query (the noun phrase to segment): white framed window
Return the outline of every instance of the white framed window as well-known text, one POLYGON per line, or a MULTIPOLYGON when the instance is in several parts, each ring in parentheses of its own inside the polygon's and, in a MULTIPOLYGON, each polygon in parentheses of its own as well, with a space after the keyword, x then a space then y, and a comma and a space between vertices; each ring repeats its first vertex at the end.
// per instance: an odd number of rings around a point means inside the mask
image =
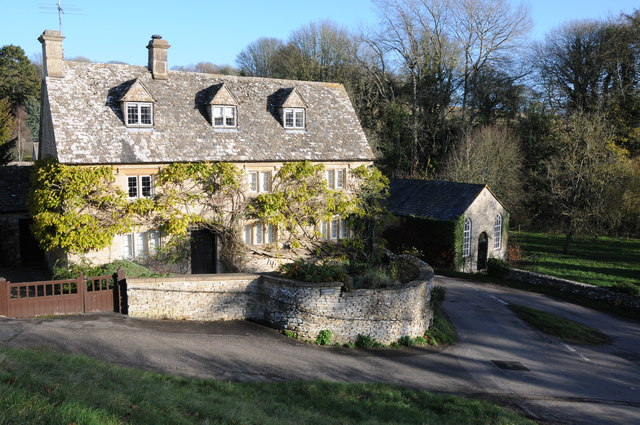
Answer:
POLYGON ((212 105, 212 123, 214 127, 224 127, 228 128, 232 127, 236 127, 236 106, 218 105, 212 105))
POLYGON ((160 233, 156 230, 151 230, 139 233, 137 232, 125 234, 123 236, 123 258, 131 259, 147 257, 154 254, 160 246, 160 233))
POLYGON ((272 182, 271 171, 252 171, 248 173, 248 181, 249 191, 257 193, 267 193, 271 192, 272 182))
POLYGON ((305 108, 284 108, 283 114, 284 114, 284 128, 301 129, 305 128, 305 108))
POLYGON ((472 224, 471 219, 467 218, 464 223, 463 244, 463 257, 466 258, 470 256, 471 252, 471 242, 472 224))
POLYGON ((494 249, 497 250, 501 249, 502 245, 502 232, 503 218, 501 214, 497 214, 495 221, 494 230, 494 249))
POLYGON ((345 177, 346 173, 344 169, 330 169, 325 171, 325 176, 328 188, 333 189, 343 189, 345 186, 345 177))
POLYGON ((320 224, 320 228, 321 238, 324 240, 335 240, 347 238, 349 237, 349 230, 345 220, 336 217, 329 221, 322 221, 320 224))
POLYGON ((273 243, 277 241, 277 234, 275 225, 258 222, 257 223, 247 224, 244 226, 243 239, 245 244, 250 245, 260 245, 273 243))
POLYGON ((145 102, 125 102, 126 122, 127 126, 145 126, 149 127, 153 125, 153 104, 145 102))
POLYGON ((127 176, 127 192, 130 199, 146 197, 153 197, 153 178, 149 175, 143 175, 139 176, 127 176))

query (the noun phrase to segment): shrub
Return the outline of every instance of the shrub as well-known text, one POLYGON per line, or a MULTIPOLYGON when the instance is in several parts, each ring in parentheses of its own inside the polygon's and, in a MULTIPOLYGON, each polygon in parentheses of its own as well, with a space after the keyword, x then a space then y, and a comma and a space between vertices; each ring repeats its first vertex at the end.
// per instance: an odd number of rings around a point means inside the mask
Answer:
POLYGON ((385 269, 379 268, 371 268, 364 271, 363 274, 354 278, 354 288, 363 288, 372 289, 396 286, 400 283, 390 275, 385 269))
POLYGON ((115 260, 113 262, 97 266, 91 264, 85 261, 77 263, 70 263, 67 268, 56 263, 53 272, 53 279, 75 279, 81 274, 86 276, 110 275, 117 272, 120 268, 124 269, 126 277, 149 277, 160 276, 147 268, 134 262, 123 260, 115 260))
POLYGON ((290 330, 284 330, 284 334, 286 337, 298 340, 299 338, 298 334, 294 331, 290 330))
POLYGON ((503 276, 510 268, 508 263, 500 259, 494 258, 489 258, 487 264, 487 272, 490 276, 499 277, 503 276))
POLYGON ((437 306, 441 305, 445 298, 446 292, 445 288, 441 285, 437 285, 432 288, 431 293, 431 300, 432 306, 437 306))
POLYGON ((379 348, 385 346, 371 336, 362 334, 358 334, 356 339, 355 346, 359 348, 363 348, 367 349, 372 348, 379 348))
POLYGON ((314 263, 300 259, 291 263, 283 264, 280 268, 280 272, 286 277, 291 279, 314 283, 325 282, 346 282, 348 278, 347 273, 341 265, 314 263))
POLYGON ((328 330, 321 330, 318 334, 315 341, 317 345, 329 345, 332 337, 332 331, 328 330))

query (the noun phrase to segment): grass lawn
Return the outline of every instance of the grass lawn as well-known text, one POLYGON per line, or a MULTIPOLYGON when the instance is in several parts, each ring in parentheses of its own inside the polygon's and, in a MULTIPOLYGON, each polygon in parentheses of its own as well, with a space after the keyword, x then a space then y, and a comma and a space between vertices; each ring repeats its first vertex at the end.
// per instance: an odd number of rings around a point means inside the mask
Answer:
POLYGON ((37 350, 12 350, 0 350, 0 424, 93 424, 97 425, 124 424, 323 424, 534 424, 520 416, 486 401, 462 398, 379 384, 354 384, 319 382, 235 383, 190 379, 120 368, 90 358, 37 350))
POLYGON ((618 239, 603 237, 598 238, 586 237, 576 238, 572 245, 572 254, 563 254, 564 235, 557 235, 521 232, 510 232, 510 244, 515 244, 520 247, 523 261, 518 267, 544 274, 604 287, 633 284, 640 287, 640 239, 618 239))
POLYGON ((510 304, 509 307, 518 317, 532 326, 547 334, 558 338, 569 343, 589 345, 598 345, 611 343, 608 336, 599 331, 553 314, 525 306, 510 304))

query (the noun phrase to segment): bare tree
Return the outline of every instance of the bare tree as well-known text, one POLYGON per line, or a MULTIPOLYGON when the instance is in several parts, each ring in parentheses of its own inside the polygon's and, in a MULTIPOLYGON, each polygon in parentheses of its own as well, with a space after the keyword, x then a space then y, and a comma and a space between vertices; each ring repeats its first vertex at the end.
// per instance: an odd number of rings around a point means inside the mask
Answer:
POLYGON ((251 43, 237 55, 236 60, 237 65, 243 73, 251 76, 264 77, 271 77, 275 74, 274 64, 276 53, 284 44, 280 39, 263 37, 251 43))
POLYGON ((586 114, 579 112, 570 116, 558 132, 556 137, 557 153, 545 162, 546 170, 545 174, 552 201, 549 207, 555 210, 566 236, 564 251, 569 254, 573 237, 580 234, 595 234, 600 231, 611 228, 621 218, 617 212, 622 206, 630 188, 631 176, 629 162, 625 152, 615 147, 614 134, 602 115, 586 114))
POLYGON ((512 55, 516 49, 523 46, 532 27, 529 9, 522 3, 513 10, 508 0, 461 0, 452 2, 456 4, 452 9, 452 35, 455 39, 461 51, 462 75, 463 80, 462 97, 462 119, 466 123, 469 91, 471 85, 475 85, 481 69, 490 63, 496 65, 507 60, 508 55, 512 55))
POLYGON ((461 138, 452 151, 445 162, 443 170, 438 177, 450 181, 487 184, 498 197, 516 217, 522 212, 524 196, 522 166, 523 159, 518 138, 505 128, 493 126, 486 126, 477 129, 461 138))

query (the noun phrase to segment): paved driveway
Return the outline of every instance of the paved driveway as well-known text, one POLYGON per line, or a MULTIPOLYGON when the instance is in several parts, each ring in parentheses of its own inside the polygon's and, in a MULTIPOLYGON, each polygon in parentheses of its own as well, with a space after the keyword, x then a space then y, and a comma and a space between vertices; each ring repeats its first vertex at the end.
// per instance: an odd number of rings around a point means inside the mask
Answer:
POLYGON ((27 347, 45 347, 97 357, 121 366, 146 369, 192 377, 245 381, 262 380, 321 379, 346 382, 367 381, 385 382, 441 392, 482 396, 507 400, 545 421, 559 423, 638 423, 640 410, 640 339, 637 324, 535 294, 499 287, 444 278, 436 278, 448 290, 444 307, 459 331, 460 344, 445 349, 415 348, 372 350, 353 350, 335 347, 320 347, 288 339, 271 329, 249 322, 176 322, 136 319, 114 314, 103 314, 45 319, 19 320, 0 318, 0 346, 27 347), (614 338, 614 345, 602 347, 571 347, 533 331, 512 314, 504 303, 514 302, 550 311, 600 329, 614 338), (499 368, 494 360, 509 366, 528 370, 507 370, 499 368))

